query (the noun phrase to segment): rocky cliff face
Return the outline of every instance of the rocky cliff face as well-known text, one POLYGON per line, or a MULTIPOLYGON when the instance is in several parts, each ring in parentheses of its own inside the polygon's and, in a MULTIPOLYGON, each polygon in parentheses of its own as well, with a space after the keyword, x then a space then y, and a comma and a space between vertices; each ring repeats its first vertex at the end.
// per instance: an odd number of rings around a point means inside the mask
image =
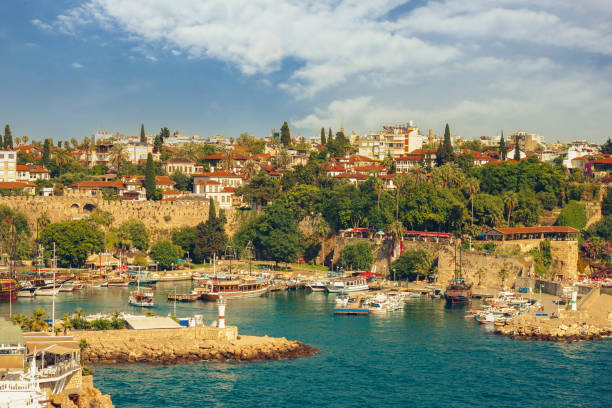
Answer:
POLYGON ((51 403, 50 406, 61 408, 114 408, 114 406, 109 395, 104 395, 97 389, 93 385, 93 376, 83 376, 82 381, 82 388, 78 394, 73 393, 69 394, 67 393, 53 394, 50 399, 51 403))

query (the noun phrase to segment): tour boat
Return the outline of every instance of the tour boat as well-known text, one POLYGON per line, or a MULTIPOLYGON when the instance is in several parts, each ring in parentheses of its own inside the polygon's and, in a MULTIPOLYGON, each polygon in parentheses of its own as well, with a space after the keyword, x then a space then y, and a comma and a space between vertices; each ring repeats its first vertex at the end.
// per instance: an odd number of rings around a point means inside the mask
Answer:
POLYGON ((146 288, 139 289, 131 292, 128 301, 130 305, 141 307, 153 307, 154 303, 153 298, 154 294, 152 290, 146 290, 146 288))
POLYGON ((16 300, 20 287, 18 283, 15 279, 0 279, 0 300, 16 300))
POLYGON ((204 286, 194 289, 201 294, 203 300, 217 300, 221 295, 225 298, 250 297, 260 296, 268 291, 269 286, 268 282, 259 280, 260 279, 245 276, 240 278, 220 279, 211 279, 204 284, 204 286))
POLYGON ((454 277, 446 288, 444 295, 447 303, 451 304, 462 303, 467 303, 471 301, 472 297, 472 283, 468 282, 462 275, 461 262, 461 248, 459 252, 459 262, 457 265, 457 247, 455 243, 455 266, 454 277))
POLYGON ((326 290, 331 293, 349 292, 364 291, 370 290, 365 278, 359 277, 355 278, 346 278, 334 281, 330 284, 326 286, 326 290))
POLYGON ((31 288, 32 289, 22 289, 17 293, 17 297, 20 298, 34 298, 35 296, 35 289, 31 288))

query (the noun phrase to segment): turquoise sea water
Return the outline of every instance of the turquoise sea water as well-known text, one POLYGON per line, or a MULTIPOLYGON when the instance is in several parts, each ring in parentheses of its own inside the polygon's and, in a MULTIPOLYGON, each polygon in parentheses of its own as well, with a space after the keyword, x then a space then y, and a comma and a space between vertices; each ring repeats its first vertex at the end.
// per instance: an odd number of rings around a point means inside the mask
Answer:
MULTIPOLYGON (((612 341, 570 343, 551 343, 514 340, 491 334, 487 328, 464 318, 464 309, 447 308, 442 300, 424 299, 409 303, 404 311, 386 315, 365 317, 333 316, 334 295, 297 291, 278 293, 262 297, 229 301, 226 315, 228 324, 237 325, 242 334, 277 336, 300 340, 321 350, 316 356, 294 360, 247 363, 201 362, 170 366, 147 364, 95 365, 95 384, 102 392, 110 394, 116 407, 306 407, 574 407, 612 407, 612 341)), ((88 313, 118 310, 136 312, 127 303, 128 288, 90 289, 88 293, 59 295, 56 305, 58 317, 80 306, 88 313)), ((200 313, 211 322, 216 319, 215 303, 176 304, 178 317, 200 313)), ((166 293, 175 291, 172 283, 158 284, 155 312, 161 315, 172 312, 174 304, 165 301, 166 293)), ((19 301, 13 309, 28 314, 38 305, 51 311, 51 298, 19 301)), ((187 291, 189 284, 176 284, 178 293, 187 291)), ((0 306, 1 315, 8 315, 8 303, 0 306)))

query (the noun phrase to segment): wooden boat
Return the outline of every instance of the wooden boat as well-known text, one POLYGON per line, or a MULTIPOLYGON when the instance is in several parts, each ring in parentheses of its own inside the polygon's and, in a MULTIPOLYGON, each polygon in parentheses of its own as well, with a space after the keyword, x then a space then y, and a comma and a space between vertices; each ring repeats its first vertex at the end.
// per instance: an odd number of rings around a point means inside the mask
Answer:
POLYGON ((252 297, 260 296, 268 291, 269 287, 268 282, 249 277, 244 277, 240 278, 220 279, 212 279, 206 282, 203 287, 195 289, 196 293, 200 293, 203 300, 217 300, 221 295, 225 298, 252 297))
POLYGON ((131 292, 128 301, 130 305, 141 307, 153 307, 154 303, 153 298, 154 294, 152 290, 145 290, 145 288, 139 289, 131 292))
POLYGON ((452 304, 467 303, 471 301, 472 297, 472 283, 468 282, 462 275, 461 260, 461 248, 459 252, 459 262, 457 265, 457 245, 455 242, 455 266, 454 277, 446 288, 444 295, 447 303, 452 304))
POLYGON ((367 291, 370 289, 365 278, 361 277, 356 277, 354 278, 345 278, 331 282, 330 284, 326 286, 326 290, 331 293, 342 293, 346 292, 367 291))
POLYGON ((127 279, 123 277, 115 277, 117 278, 112 278, 108 280, 108 287, 128 287, 130 283, 131 282, 127 279))
POLYGON ((192 292, 185 294, 168 294, 167 297, 167 301, 191 302, 195 301, 200 298, 200 294, 192 291, 192 292))
POLYGON ((13 301, 17 299, 17 295, 20 289, 19 283, 14 279, 6 278, 2 278, 4 279, 0 279, 0 301, 4 301, 11 300, 13 301))

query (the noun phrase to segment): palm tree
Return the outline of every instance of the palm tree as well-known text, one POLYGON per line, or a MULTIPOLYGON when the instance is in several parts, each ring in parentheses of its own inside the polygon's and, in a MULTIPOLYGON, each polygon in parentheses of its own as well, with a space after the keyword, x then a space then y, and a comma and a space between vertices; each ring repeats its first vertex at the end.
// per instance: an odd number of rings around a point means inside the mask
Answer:
POLYGON ((504 193, 504 200, 506 207, 508 211, 507 221, 507 225, 509 228, 510 224, 511 216, 513 210, 516 206, 518 202, 518 197, 516 193, 512 191, 504 193))
POLYGON ((28 143, 29 139, 29 137, 27 136, 22 136, 22 138, 21 138, 24 145, 28 143))
POLYGON ((480 185, 478 180, 474 178, 471 178, 466 181, 466 186, 470 196, 471 202, 471 224, 473 227, 474 209, 474 195, 479 192, 480 185))
POLYGON ((70 142, 72 145, 73 149, 76 149, 78 146, 78 142, 76 138, 72 138, 70 142))
MULTIPOLYGON (((397 242, 401 243, 400 244, 400 254, 397 256, 401 255, 401 248, 405 232, 405 228, 402 222, 398 220, 391 222, 389 227, 393 240, 393 248, 395 248, 397 242)), ((389 272, 391 269, 391 258, 389 264, 389 272)))
POLYGON ((19 144, 20 146, 22 141, 20 137, 16 137, 15 142, 18 147, 19 144))
POLYGON ((377 207, 379 211, 380 209, 380 198, 384 192, 385 190, 384 182, 379 178, 374 176, 373 180, 374 188, 375 191, 377 195, 377 207))
POLYGON ((80 365, 83 366, 83 362, 84 358, 83 353, 84 355, 84 350, 89 347, 89 345, 85 339, 81 339, 79 343, 80 355, 80 365))
POLYGON ((509 271, 504 267, 502 267, 498 273, 498 274, 500 278, 502 287, 504 286, 504 283, 506 279, 508 276, 509 271))
POLYGON ((118 145, 113 145, 113 146, 109 155, 109 160, 108 160, 110 167, 116 171, 118 174, 120 166, 124 158, 124 152, 122 146, 118 145))
POLYGON ((15 324, 19 326, 23 329, 27 329, 26 328, 28 324, 28 319, 26 315, 22 314, 15 314, 11 317, 11 321, 15 324))
POLYGON ((39 237, 38 235, 40 230, 41 232, 45 227, 51 223, 51 222, 46 212, 46 211, 41 213, 41 215, 37 218, 36 222, 37 228, 37 235, 36 239, 38 243, 39 237))
POLYGON ((291 159, 287 150, 287 149, 283 148, 278 151, 276 157, 277 165, 282 169, 286 168, 289 164, 291 160, 291 159))
POLYGON ((37 308, 33 313, 30 319, 30 330, 35 331, 41 331, 49 326, 45 320, 46 314, 45 310, 41 308, 37 308))
POLYGON ((55 159, 58 167, 58 172, 60 176, 61 174, 62 168, 70 161, 70 157, 67 152, 67 151, 63 149, 56 151, 55 159))
POLYGON ((401 173, 396 173, 393 177, 393 183, 395 184, 396 188, 396 220, 400 219, 399 218, 399 197, 401 190, 405 187, 409 180, 408 175, 401 173))
POLYGON ((242 175, 248 180, 249 180, 257 174, 258 170, 258 165, 253 159, 249 158, 250 159, 246 160, 242 168, 242 175))

